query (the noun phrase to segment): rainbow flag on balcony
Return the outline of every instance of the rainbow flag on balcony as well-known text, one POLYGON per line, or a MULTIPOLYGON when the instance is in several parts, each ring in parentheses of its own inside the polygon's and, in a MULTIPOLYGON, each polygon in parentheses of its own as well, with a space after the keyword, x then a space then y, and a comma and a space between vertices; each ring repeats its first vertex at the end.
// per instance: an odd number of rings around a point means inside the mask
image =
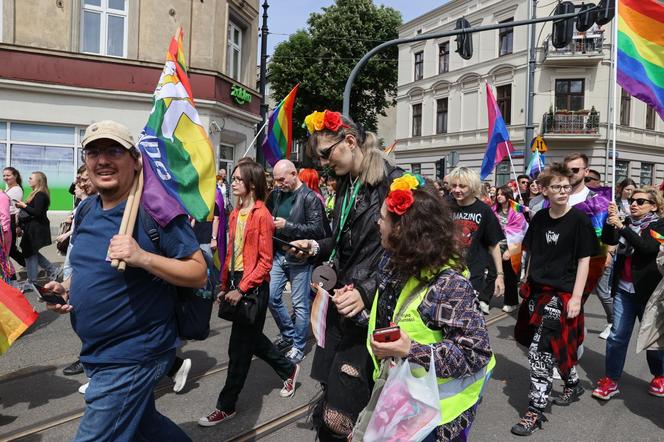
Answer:
POLYGON ((618 41, 617 80, 621 87, 635 97, 643 101, 654 108, 663 120, 664 118, 664 6, 654 0, 619 0, 618 11, 618 41))
POLYGON ((293 140, 292 133, 292 116, 293 108, 299 86, 299 82, 289 93, 271 112, 269 118, 267 133, 262 146, 263 151, 266 161, 273 167, 280 159, 289 159, 291 155, 292 144, 293 140))
POLYGON ((170 43, 165 64, 154 94, 153 108, 138 144, 142 156, 145 181, 141 203, 149 214, 163 227, 180 214, 187 214, 199 221, 212 220, 216 186, 214 153, 209 137, 196 109, 187 73, 187 66, 183 48, 183 33, 180 27, 170 43))

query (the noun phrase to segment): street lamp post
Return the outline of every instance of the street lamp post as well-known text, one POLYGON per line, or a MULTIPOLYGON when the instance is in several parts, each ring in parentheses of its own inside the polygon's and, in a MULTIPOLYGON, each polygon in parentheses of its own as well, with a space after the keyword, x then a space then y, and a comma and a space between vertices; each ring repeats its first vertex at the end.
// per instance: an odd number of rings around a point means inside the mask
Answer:
MULTIPOLYGON (((263 128, 267 118, 268 106, 266 102, 266 80, 267 58, 268 60, 267 49, 268 26, 267 22, 268 18, 268 1, 264 0, 262 5, 263 11, 263 20, 261 30, 261 47, 259 91, 261 95, 260 109, 261 121, 259 128, 263 128)), ((265 161, 262 150, 262 146, 264 138, 264 130, 261 129, 255 146, 256 152, 256 161, 263 166, 265 165, 265 161)))

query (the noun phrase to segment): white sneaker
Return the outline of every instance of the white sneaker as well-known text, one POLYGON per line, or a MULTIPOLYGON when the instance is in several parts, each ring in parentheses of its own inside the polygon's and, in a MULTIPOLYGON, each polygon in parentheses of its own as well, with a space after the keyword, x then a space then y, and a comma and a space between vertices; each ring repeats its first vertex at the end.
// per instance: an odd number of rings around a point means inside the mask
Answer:
POLYGON ((179 369, 176 373, 173 378, 175 383, 173 387, 173 391, 177 393, 182 390, 186 383, 187 377, 191 367, 191 359, 185 359, 179 369))
POLYGON ((517 308, 517 306, 506 305, 502 308, 502 312, 503 311, 507 313, 510 313, 516 310, 517 308))
POLYGON ((81 394, 85 394, 89 386, 89 382, 86 383, 82 385, 78 388, 78 392, 81 394))
POLYGON ((605 328, 599 335, 599 338, 605 340, 609 337, 611 331, 612 325, 610 322, 605 328))
POLYGON ((487 303, 483 301, 479 301, 480 310, 485 314, 488 315, 490 312, 490 307, 487 303))
POLYGON ((556 366, 555 368, 554 366, 553 371, 553 379, 561 380, 562 379, 560 374, 556 366))

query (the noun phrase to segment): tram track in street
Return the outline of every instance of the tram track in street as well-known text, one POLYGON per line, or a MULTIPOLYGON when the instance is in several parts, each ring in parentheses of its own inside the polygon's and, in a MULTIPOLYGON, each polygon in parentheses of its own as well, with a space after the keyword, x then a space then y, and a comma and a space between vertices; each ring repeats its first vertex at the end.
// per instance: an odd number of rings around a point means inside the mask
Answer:
MULTIPOLYGON (((276 417, 259 424, 239 434, 223 440, 225 442, 247 442, 261 439, 297 421, 309 413, 310 404, 306 403, 276 417)), ((79 419, 84 415, 84 407, 70 413, 9 433, 5 435, 0 435, 0 442, 19 441, 79 419)), ((188 382, 193 382, 226 371, 228 367, 228 360, 203 372, 193 374, 188 377, 188 382)), ((497 323, 511 315, 507 313, 502 312, 494 317, 490 318, 486 321, 487 327, 497 323)), ((155 396, 171 391, 172 385, 159 385, 155 390, 155 396)))

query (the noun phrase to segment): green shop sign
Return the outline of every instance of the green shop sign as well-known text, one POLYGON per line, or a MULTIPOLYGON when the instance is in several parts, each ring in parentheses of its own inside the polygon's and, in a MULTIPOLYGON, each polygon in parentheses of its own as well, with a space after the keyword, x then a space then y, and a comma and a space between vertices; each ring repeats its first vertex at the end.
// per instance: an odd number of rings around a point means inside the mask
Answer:
POLYGON ((251 102, 252 98, 251 94, 247 90, 240 86, 236 85, 232 85, 231 90, 231 95, 236 103, 243 105, 251 102))

